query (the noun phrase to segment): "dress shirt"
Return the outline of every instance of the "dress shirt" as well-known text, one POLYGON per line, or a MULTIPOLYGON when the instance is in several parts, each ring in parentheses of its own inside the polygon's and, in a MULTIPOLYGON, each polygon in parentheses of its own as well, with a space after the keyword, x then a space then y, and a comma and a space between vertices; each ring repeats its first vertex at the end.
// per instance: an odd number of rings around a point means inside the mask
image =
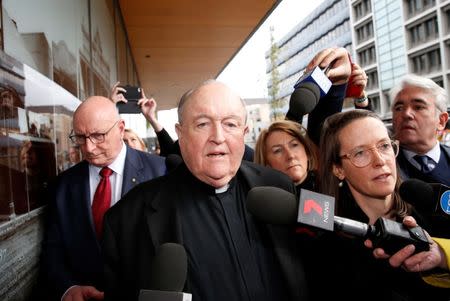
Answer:
POLYGON ((433 148, 428 152, 424 154, 419 154, 406 149, 402 149, 403 152, 407 160, 415 167, 419 170, 421 170, 421 166, 414 158, 414 156, 419 155, 425 155, 432 159, 435 163, 435 165, 439 162, 441 153, 440 146, 441 145, 437 142, 433 148))
MULTIPOLYGON (((122 143, 122 148, 119 154, 116 158, 108 167, 114 171, 110 178, 112 194, 111 201, 111 206, 112 206, 121 199, 124 169, 126 156, 126 147, 124 143, 122 143)), ((90 195, 91 206, 93 201, 93 200, 96 189, 99 183, 101 178, 99 173, 102 168, 89 164, 89 173, 90 195)))

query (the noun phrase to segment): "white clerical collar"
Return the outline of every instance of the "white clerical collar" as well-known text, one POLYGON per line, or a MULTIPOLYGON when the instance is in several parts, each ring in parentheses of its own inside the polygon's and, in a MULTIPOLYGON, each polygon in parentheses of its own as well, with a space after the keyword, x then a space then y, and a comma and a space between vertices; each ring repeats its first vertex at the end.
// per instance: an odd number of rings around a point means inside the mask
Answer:
POLYGON ((215 193, 218 194, 223 193, 227 191, 230 185, 227 183, 225 186, 218 188, 215 189, 215 193))

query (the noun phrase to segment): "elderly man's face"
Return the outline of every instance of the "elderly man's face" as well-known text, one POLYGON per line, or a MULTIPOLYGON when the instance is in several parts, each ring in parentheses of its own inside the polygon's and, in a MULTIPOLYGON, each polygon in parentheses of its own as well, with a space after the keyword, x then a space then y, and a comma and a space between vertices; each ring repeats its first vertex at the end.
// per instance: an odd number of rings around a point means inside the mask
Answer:
POLYGON ((85 139, 85 143, 79 147, 85 160, 94 165, 100 167, 107 166, 113 162, 121 151, 123 134, 125 125, 123 120, 118 119, 117 112, 112 102, 105 98, 93 97, 93 99, 86 100, 82 107, 75 113, 74 117, 73 128, 74 134, 79 135, 89 136, 94 133, 106 133, 104 142, 94 144, 89 138, 85 139))
POLYGON ((430 150, 437 142, 436 135, 438 130, 442 130, 445 126, 448 116, 446 112, 441 112, 436 108, 434 96, 423 89, 411 86, 406 86, 396 97, 393 107, 393 125, 395 138, 399 140, 402 146, 417 153, 424 153, 430 150))
POLYGON ((184 161, 192 173, 200 180, 216 188, 224 186, 234 177, 240 165, 244 151, 244 137, 248 129, 245 125, 245 110, 239 97, 221 83, 211 83, 200 88, 194 92, 186 103, 183 111, 181 124, 177 124, 176 128, 179 139, 180 148, 184 161))

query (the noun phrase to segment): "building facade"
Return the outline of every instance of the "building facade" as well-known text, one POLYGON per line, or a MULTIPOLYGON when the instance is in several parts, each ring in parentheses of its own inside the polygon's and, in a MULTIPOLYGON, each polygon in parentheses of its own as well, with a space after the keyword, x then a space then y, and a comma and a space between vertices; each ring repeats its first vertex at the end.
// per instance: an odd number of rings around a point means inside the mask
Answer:
MULTIPOLYGON (((288 107, 290 94, 292 93, 294 84, 303 72, 309 61, 313 58, 316 53, 325 48, 336 46, 345 47, 352 54, 352 32, 350 22, 349 4, 348 0, 324 0, 314 11, 298 24, 287 34, 280 40, 275 43, 279 49, 279 53, 275 65, 278 70, 280 82, 279 85, 279 90, 277 98, 284 100, 285 105, 282 113, 286 113, 288 107)), ((272 70, 270 62, 270 51, 266 51, 266 57, 267 73, 269 78, 272 70)), ((272 83, 270 79, 268 80, 268 89, 271 89, 272 83)))
POLYGON ((355 0, 350 3, 350 18, 353 30, 354 54, 358 62, 365 70, 369 78, 367 89, 369 96, 374 104, 377 111, 385 118, 389 118, 391 101, 388 95, 389 90, 393 87, 396 79, 408 73, 414 73, 431 79, 449 91, 450 83, 450 1, 428 0, 355 0))
MULTIPOLYGON (((339 1, 325 0, 322 4, 278 42, 280 52, 276 66, 279 70, 281 80, 279 97, 288 100, 295 82, 313 55, 323 48, 334 46, 345 47, 351 53, 352 59, 364 69, 368 77, 366 91, 376 111, 385 119, 391 118, 389 92, 397 79, 408 73, 413 73, 430 78, 450 92, 450 0, 343 0, 339 1)), ((267 73, 270 74, 269 57, 267 53, 267 73)), ((343 105, 351 108, 352 102, 343 105)))

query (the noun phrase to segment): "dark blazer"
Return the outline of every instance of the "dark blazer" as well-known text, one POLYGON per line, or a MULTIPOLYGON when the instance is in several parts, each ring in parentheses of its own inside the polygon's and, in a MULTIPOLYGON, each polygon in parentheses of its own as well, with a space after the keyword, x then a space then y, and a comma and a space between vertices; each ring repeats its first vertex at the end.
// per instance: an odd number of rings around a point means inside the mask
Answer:
MULTIPOLYGON (((142 184, 134 189, 116 206, 106 213, 104 221, 104 238, 102 242, 102 249, 105 262, 105 300, 137 300, 140 289, 151 289, 150 274, 152 264, 152 259, 158 246, 167 242, 183 243, 181 224, 177 210, 177 204, 183 201, 183 197, 175 188, 183 183, 186 177, 192 177, 185 165, 181 165, 167 175, 142 184)), ((269 225, 265 225, 274 246, 274 250, 284 276, 284 280, 294 300, 307 300, 306 281, 303 266, 293 237, 294 233, 290 228, 269 225)), ((239 171, 250 188, 257 186, 275 186, 294 193, 295 189, 291 180, 285 175, 277 171, 242 160, 239 171)), ((185 291, 189 291, 189 287, 185 287, 185 291)))
MULTIPOLYGON (((413 177, 412 173, 414 168, 404 155, 401 147, 400 146, 400 150, 396 160, 398 166, 400 171, 400 175, 403 180, 405 180, 413 177)), ((441 143, 440 144, 442 155, 446 156, 447 159, 450 163, 450 147, 441 143)), ((415 170, 414 170, 415 173, 417 171, 415 170)))
MULTIPOLYGON (((60 300, 64 292, 72 285, 92 285, 102 290, 103 284, 103 267, 99 242, 96 237, 91 212, 89 178, 89 167, 87 161, 83 161, 59 175, 52 190, 47 221, 47 227, 43 243, 42 258, 43 277, 48 285, 46 289, 50 294, 51 299, 60 300)), ((126 194, 131 188, 140 183, 165 174, 165 166, 163 158, 127 147, 123 178, 122 195, 126 194)))

